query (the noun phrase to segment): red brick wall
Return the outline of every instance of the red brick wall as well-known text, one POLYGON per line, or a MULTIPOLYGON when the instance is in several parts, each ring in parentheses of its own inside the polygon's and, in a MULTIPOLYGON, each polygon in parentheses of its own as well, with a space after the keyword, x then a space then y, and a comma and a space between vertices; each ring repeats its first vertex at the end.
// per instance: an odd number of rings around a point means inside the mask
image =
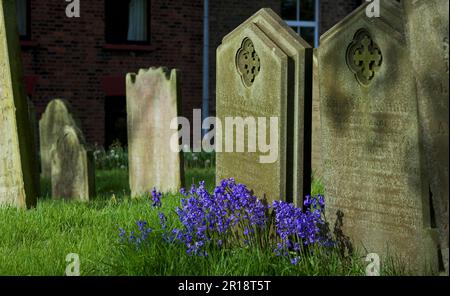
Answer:
MULTIPOLYGON (((193 108, 201 108, 202 96, 203 13, 203 0, 151 0, 150 33, 151 44, 147 51, 117 50, 105 48, 104 0, 81 0, 81 18, 66 18, 65 11, 67 2, 52 0, 31 0, 31 39, 33 46, 22 46, 25 73, 29 81, 36 81, 32 96, 39 118, 50 100, 59 97, 69 100, 73 106, 77 116, 81 119, 83 130, 89 143, 103 144, 105 136, 104 122, 105 118, 105 80, 115 81, 122 76, 125 81, 125 74, 143 68, 162 65, 171 68, 179 68, 182 72, 182 87, 183 115, 190 118, 193 108)), ((280 0, 227 0, 210 0, 210 114, 215 115, 215 78, 216 50, 224 36, 262 7, 271 7, 276 13, 280 13, 280 0)), ((323 33, 358 6, 363 0, 321 0, 321 32, 323 33)), ((123 92, 124 84, 111 91, 123 92)))
POLYGON ((179 68, 182 72, 183 109, 188 117, 193 107, 200 108, 202 93, 202 32, 203 0, 182 1, 176 0, 151 0, 151 45, 149 51, 124 51, 105 49, 104 0, 81 0, 81 18, 66 18, 65 11, 67 2, 52 0, 31 0, 31 40, 38 45, 31 47, 22 47, 25 75, 38 77, 32 98, 37 110, 39 119, 50 99, 61 97, 70 101, 77 115, 81 120, 88 142, 102 145, 104 141, 104 100, 106 95, 102 83, 102 78, 110 76, 122 76, 124 81, 126 72, 134 72, 141 68, 163 65, 172 68, 179 68))

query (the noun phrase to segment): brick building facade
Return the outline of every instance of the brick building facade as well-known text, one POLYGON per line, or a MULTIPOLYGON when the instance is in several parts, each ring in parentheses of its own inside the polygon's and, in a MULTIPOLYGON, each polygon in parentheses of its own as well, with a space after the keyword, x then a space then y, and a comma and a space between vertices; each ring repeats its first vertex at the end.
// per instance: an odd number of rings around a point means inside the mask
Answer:
MULTIPOLYGON (((107 35, 115 35, 108 26, 118 27, 123 20, 116 8, 113 21, 106 16, 107 6, 113 0, 80 0, 80 18, 68 18, 65 13, 68 2, 61 0, 21 0, 27 3, 26 22, 26 32, 22 37, 22 53, 27 92, 35 105, 39 118, 50 100, 54 98, 65 98, 73 105, 76 116, 80 118, 88 142, 102 145, 111 143, 113 136, 125 141, 125 75, 129 72, 135 72, 140 68, 163 65, 172 68, 179 68, 182 72, 182 83, 183 115, 191 117, 193 108, 202 108, 203 58, 203 0, 182 1, 178 0, 148 0, 148 42, 109 42, 107 35)), ((209 17, 209 65, 210 112, 214 115, 215 63, 215 50, 225 35, 260 8, 269 7, 281 15, 282 0, 257 0, 237 1, 210 0, 209 17)), ((363 0, 321 0, 319 28, 321 34, 344 17, 360 4, 363 0)), ((126 20, 128 12, 124 10, 122 17, 126 20)), ((298 0, 298 3, 317 1, 298 0)), ((295 5, 297 0, 287 1, 295 5)))

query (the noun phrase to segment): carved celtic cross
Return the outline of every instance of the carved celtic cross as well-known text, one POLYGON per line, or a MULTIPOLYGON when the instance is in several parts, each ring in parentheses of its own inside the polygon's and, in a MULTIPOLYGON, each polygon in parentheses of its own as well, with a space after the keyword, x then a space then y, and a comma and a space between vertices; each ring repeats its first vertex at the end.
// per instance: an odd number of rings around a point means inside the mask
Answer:
POLYGON ((347 51, 347 63, 350 69, 355 75, 358 81, 365 86, 369 85, 382 63, 382 53, 378 46, 374 42, 367 31, 362 29, 356 33, 354 38, 347 51))
POLYGON ((258 55, 255 50, 254 46, 252 42, 249 38, 245 38, 242 43, 241 47, 238 51, 236 57, 236 66, 238 71, 245 86, 249 87, 252 85, 260 71, 260 59, 258 55))

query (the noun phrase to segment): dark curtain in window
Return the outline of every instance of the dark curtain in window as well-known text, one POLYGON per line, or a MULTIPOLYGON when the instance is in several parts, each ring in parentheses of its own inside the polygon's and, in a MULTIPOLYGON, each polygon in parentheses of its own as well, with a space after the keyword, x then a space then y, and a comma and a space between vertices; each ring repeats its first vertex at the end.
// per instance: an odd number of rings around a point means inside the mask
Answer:
POLYGON ((106 43, 121 43, 126 41, 128 33, 129 13, 129 8, 130 0, 124 0, 120 1, 116 0, 106 0, 105 22, 106 24, 106 43))

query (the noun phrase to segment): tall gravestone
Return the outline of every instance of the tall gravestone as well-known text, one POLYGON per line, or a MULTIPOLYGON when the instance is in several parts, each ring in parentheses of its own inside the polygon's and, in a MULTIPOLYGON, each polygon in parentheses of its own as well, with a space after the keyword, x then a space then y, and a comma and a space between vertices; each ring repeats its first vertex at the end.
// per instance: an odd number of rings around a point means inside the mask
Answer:
POLYGON ((66 101, 62 99, 55 99, 49 102, 39 122, 40 147, 41 163, 41 175, 46 178, 51 178, 51 162, 50 151, 55 143, 59 134, 65 125, 79 127, 79 121, 74 116, 70 104, 66 101))
POLYGON ((127 117, 129 160, 129 179, 132 196, 135 197, 151 191, 154 187, 163 192, 172 192, 179 191, 183 185, 184 173, 181 153, 171 150, 170 141, 174 131, 170 129, 171 121, 181 115, 180 71, 174 69, 160 68, 141 69, 137 74, 128 74, 126 79, 127 95, 127 117))
POLYGON ((399 260, 415 273, 435 272, 437 267, 437 248, 432 229, 429 202, 429 195, 421 151, 421 139, 417 99, 416 84, 405 33, 404 11, 397 1, 381 1, 380 18, 367 18, 365 4, 322 36, 319 54, 319 62, 324 174, 327 203, 327 219, 338 228, 335 233, 342 233, 349 238, 353 246, 369 253, 378 253, 382 258, 392 257, 399 260))
POLYGON ((62 199, 80 201, 87 201, 95 195, 95 163, 92 151, 86 147, 84 137, 82 133, 76 126, 70 125, 64 125, 57 134, 57 139, 50 150, 51 166, 52 197, 55 199, 62 199))
POLYGON ((429 183, 432 205, 434 206, 435 224, 439 231, 440 243, 440 249, 445 269, 448 275, 449 252, 449 126, 449 1, 443 0, 421 0, 417 1, 403 1, 406 13, 408 40, 410 48, 412 65, 416 77, 418 96, 421 133, 426 163, 427 179, 429 183))
POLYGON ((27 104, 23 82, 22 68, 16 17, 15 2, 8 0, 0 0, 0 206, 13 206, 22 208, 35 206, 37 199, 37 187, 35 175, 38 173, 34 164, 34 151, 32 147, 32 136, 30 132, 30 125, 28 115, 27 104))
POLYGON ((222 146, 216 157, 216 178, 220 179, 234 177, 237 181, 245 184, 254 191, 257 196, 273 200, 285 200, 292 201, 297 205, 301 205, 304 195, 309 193, 311 169, 310 151, 311 139, 310 129, 311 103, 311 86, 312 48, 302 39, 277 15, 271 9, 261 9, 224 38, 217 50, 216 100, 217 116, 225 131, 227 119, 239 118, 257 123, 256 131, 261 128, 259 117, 265 121, 266 143, 270 141, 278 141, 276 153, 278 157, 270 161, 261 161, 268 153, 261 150, 259 145, 253 152, 248 142, 259 143, 259 136, 251 132, 247 125, 247 132, 233 128, 231 140, 226 131, 220 134, 222 146), (270 138, 271 117, 278 119, 277 133, 278 139, 270 138), (233 142, 236 148, 231 152, 225 148, 233 142), (244 147, 243 151, 237 151, 238 146, 244 147))
POLYGON ((314 49, 313 62, 313 85, 312 108, 312 141, 311 166, 314 177, 319 181, 322 177, 322 167, 321 138, 320 97, 319 73, 318 60, 318 49, 314 49))

